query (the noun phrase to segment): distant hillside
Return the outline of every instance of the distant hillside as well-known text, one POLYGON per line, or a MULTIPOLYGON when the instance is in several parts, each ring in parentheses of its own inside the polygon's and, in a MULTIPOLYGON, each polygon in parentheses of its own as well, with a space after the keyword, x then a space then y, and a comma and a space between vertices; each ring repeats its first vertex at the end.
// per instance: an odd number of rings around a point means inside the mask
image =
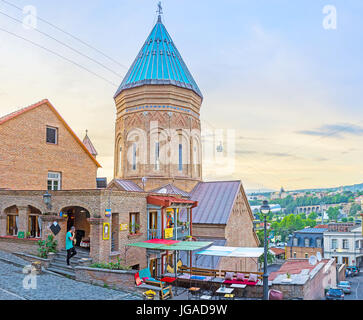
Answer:
POLYGON ((352 185, 344 186, 329 188, 320 188, 306 189, 292 190, 288 192, 309 192, 307 191, 314 192, 321 192, 328 191, 332 192, 337 191, 342 188, 343 188, 344 191, 358 192, 363 190, 363 183, 359 184, 356 184, 352 185))
MULTIPOLYGON (((343 188, 344 191, 349 191, 354 192, 363 191, 363 183, 359 184, 344 186, 328 188, 319 188, 303 189, 291 190, 287 190, 287 192, 332 192, 337 191, 342 188, 343 188)), ((262 194, 267 195, 273 192, 276 192, 276 190, 266 189, 248 189, 250 190, 246 190, 247 194, 252 195, 250 194, 260 195, 262 194)))

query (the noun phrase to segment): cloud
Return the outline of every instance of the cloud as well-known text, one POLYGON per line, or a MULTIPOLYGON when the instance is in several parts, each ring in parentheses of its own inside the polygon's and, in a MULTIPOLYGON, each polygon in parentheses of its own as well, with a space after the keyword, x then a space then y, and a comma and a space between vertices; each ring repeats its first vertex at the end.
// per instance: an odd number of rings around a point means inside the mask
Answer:
POLYGON ((341 124, 334 124, 324 125, 317 129, 313 130, 304 130, 296 131, 296 133, 306 135, 312 136, 327 137, 339 138, 340 139, 344 138, 344 134, 347 135, 352 135, 359 136, 363 135, 363 127, 353 124, 343 123, 339 123, 341 124))

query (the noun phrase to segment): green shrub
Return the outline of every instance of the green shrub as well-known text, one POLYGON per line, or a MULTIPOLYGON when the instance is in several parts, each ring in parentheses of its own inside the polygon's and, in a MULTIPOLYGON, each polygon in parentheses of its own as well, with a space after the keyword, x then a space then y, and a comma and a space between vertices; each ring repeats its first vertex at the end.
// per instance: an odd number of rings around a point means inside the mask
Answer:
POLYGON ((53 235, 48 235, 47 239, 46 241, 42 240, 39 240, 37 243, 39 247, 38 250, 39 256, 42 258, 48 258, 48 253, 52 252, 55 253, 57 252, 57 244, 58 244, 57 240, 55 240, 53 235))

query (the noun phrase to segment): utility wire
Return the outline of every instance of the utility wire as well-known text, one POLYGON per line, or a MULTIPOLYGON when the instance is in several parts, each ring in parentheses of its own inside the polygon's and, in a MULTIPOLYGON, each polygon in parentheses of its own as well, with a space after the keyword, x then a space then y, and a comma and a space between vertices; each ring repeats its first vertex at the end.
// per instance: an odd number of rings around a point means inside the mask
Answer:
MULTIPOLYGON (((117 73, 103 64, 99 62, 91 57, 87 55, 86 55, 63 42, 44 32, 37 29, 32 29, 35 31, 55 41, 71 50, 84 57, 99 65, 112 73, 118 77, 123 78, 123 75, 117 73)), ((24 22, 20 20, 9 15, 2 11, 0 11, 0 15, 1 14, 21 24, 24 22)))
POLYGON ((78 63, 56 52, 30 40, 12 32, 7 30, 0 27, 0 31, 2 31, 20 39, 21 39, 31 44, 57 56, 62 59, 73 64, 86 71, 103 80, 115 87, 117 88, 119 86, 106 78, 92 71, 78 63))
MULTIPOLYGON (((128 70, 128 67, 127 67, 114 59, 100 50, 89 44, 78 37, 53 24, 45 19, 42 18, 37 15, 31 15, 34 17, 63 33, 78 41, 84 45, 94 50, 108 59, 125 69, 128 70)), ((22 12, 23 12, 23 9, 17 6, 16 5, 5 0, 0 0, 1 1, 6 4, 13 7, 22 12)))

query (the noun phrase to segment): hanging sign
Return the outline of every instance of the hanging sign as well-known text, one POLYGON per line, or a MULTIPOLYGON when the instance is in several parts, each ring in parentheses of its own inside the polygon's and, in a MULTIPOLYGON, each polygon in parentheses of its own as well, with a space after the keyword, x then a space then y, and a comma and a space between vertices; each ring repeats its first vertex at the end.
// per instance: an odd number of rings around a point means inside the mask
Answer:
POLYGON ((103 224, 103 240, 109 240, 110 236, 110 223, 106 223, 108 222, 104 223, 103 224))
POLYGON ((120 231, 127 231, 128 229, 128 224, 120 224, 120 231))
POLYGON ((173 237, 173 228, 168 228, 164 230, 165 234, 165 239, 169 239, 173 237))
POLYGON ((111 209, 105 209, 105 217, 111 217, 111 209))

